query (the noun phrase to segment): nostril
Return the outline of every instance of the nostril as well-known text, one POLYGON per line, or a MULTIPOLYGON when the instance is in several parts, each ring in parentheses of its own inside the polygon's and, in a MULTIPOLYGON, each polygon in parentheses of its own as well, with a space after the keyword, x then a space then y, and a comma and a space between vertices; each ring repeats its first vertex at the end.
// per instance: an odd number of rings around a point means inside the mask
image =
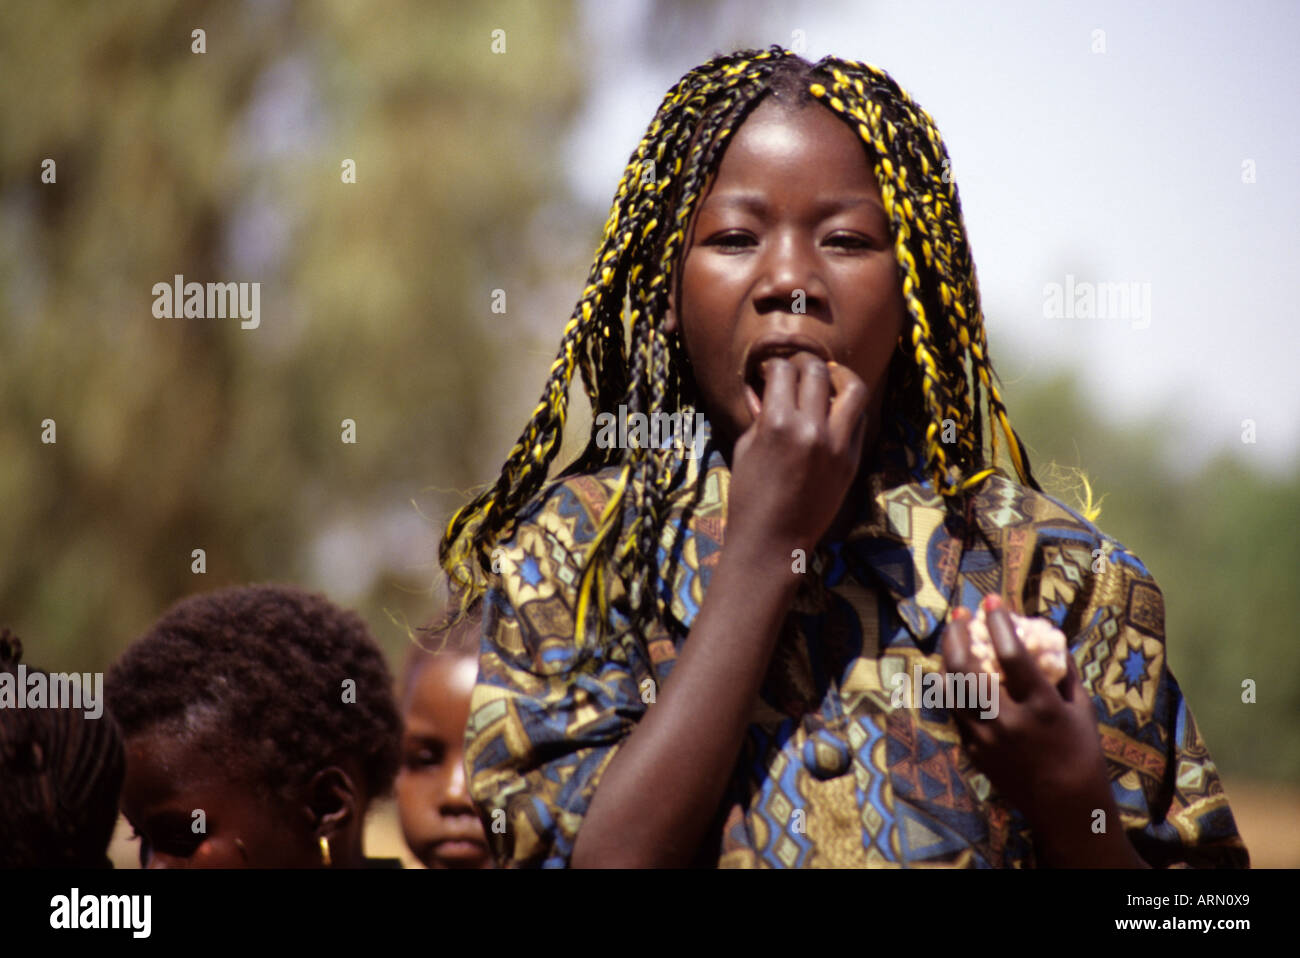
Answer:
POLYGON ((477 817, 473 806, 465 795, 461 794, 444 795, 437 804, 439 812, 443 817, 460 816, 477 817))

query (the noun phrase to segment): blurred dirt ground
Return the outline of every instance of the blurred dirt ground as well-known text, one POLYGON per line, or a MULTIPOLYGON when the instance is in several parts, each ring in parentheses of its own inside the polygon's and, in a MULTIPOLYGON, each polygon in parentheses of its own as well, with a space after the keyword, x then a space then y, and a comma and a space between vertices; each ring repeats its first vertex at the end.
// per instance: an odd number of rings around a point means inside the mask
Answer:
POLYGON ((1252 868, 1300 868, 1300 786, 1285 784, 1225 782, 1225 789, 1239 829, 1250 855, 1252 868))
MULTIPOLYGON (((1300 868, 1300 786, 1263 783, 1228 783, 1227 792, 1238 826, 1250 853, 1252 866, 1258 868, 1300 868)), ((374 857, 399 857, 407 868, 421 867, 404 845, 394 803, 390 800, 379 805, 371 814, 367 827, 365 845, 367 855, 374 857)), ((110 849, 110 857, 117 868, 137 868, 138 845, 131 840, 131 829, 124 819, 120 818, 110 849)))

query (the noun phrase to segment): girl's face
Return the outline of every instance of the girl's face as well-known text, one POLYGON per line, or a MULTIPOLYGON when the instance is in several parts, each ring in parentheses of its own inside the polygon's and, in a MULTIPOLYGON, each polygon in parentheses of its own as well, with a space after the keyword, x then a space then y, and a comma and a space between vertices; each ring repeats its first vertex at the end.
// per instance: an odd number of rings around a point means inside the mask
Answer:
POLYGON ((463 741, 469 714, 470 698, 477 676, 477 656, 444 653, 432 657, 417 669, 404 713, 403 759, 396 783, 397 801, 404 837, 412 852, 429 868, 488 868, 494 865, 481 823, 468 795, 464 765, 463 741))
POLYGON ((734 134, 712 183, 693 216, 681 272, 680 309, 669 314, 666 329, 680 328, 701 396, 713 426, 729 447, 754 421, 744 399, 747 386, 762 399, 761 361, 804 350, 853 370, 869 388, 867 447, 878 431, 888 364, 903 327, 904 309, 887 215, 863 144, 845 124, 819 103, 792 110, 767 98, 734 134))
POLYGON ((294 816, 284 803, 247 784, 224 763, 198 747, 187 736, 149 730, 126 739, 127 772, 122 794, 122 810, 140 838, 140 865, 145 868, 232 868, 255 867, 289 868, 318 867, 321 863, 318 842, 300 816, 294 816))

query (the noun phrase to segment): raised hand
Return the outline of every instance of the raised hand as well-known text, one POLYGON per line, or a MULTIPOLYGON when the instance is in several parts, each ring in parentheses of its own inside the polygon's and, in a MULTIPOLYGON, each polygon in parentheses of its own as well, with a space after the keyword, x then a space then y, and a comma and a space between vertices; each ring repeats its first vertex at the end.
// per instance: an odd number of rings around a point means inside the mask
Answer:
MULTIPOLYGON (((979 708, 953 709, 966 751, 1002 796, 1024 814, 1037 838, 1046 864, 1061 866, 1146 867, 1125 837, 1110 785, 1091 698, 1083 686, 1072 656, 1067 656, 1068 674, 1053 686, 1018 639, 999 596, 991 595, 984 600, 993 645, 1007 679, 998 688, 999 699, 995 717, 981 718, 979 708)), ((941 641, 944 666, 949 672, 964 673, 979 670, 970 649, 969 610, 957 609, 941 641)))

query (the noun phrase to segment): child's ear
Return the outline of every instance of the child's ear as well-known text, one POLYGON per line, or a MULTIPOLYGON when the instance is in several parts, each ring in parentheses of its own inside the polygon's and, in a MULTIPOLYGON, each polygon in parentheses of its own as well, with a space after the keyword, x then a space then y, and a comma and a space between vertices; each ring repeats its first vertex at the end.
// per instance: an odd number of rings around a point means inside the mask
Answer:
POLYGON ((338 766, 330 766, 316 773, 307 788, 307 808, 315 834, 329 836, 335 834, 356 821, 360 810, 360 797, 356 784, 348 773, 338 766))

